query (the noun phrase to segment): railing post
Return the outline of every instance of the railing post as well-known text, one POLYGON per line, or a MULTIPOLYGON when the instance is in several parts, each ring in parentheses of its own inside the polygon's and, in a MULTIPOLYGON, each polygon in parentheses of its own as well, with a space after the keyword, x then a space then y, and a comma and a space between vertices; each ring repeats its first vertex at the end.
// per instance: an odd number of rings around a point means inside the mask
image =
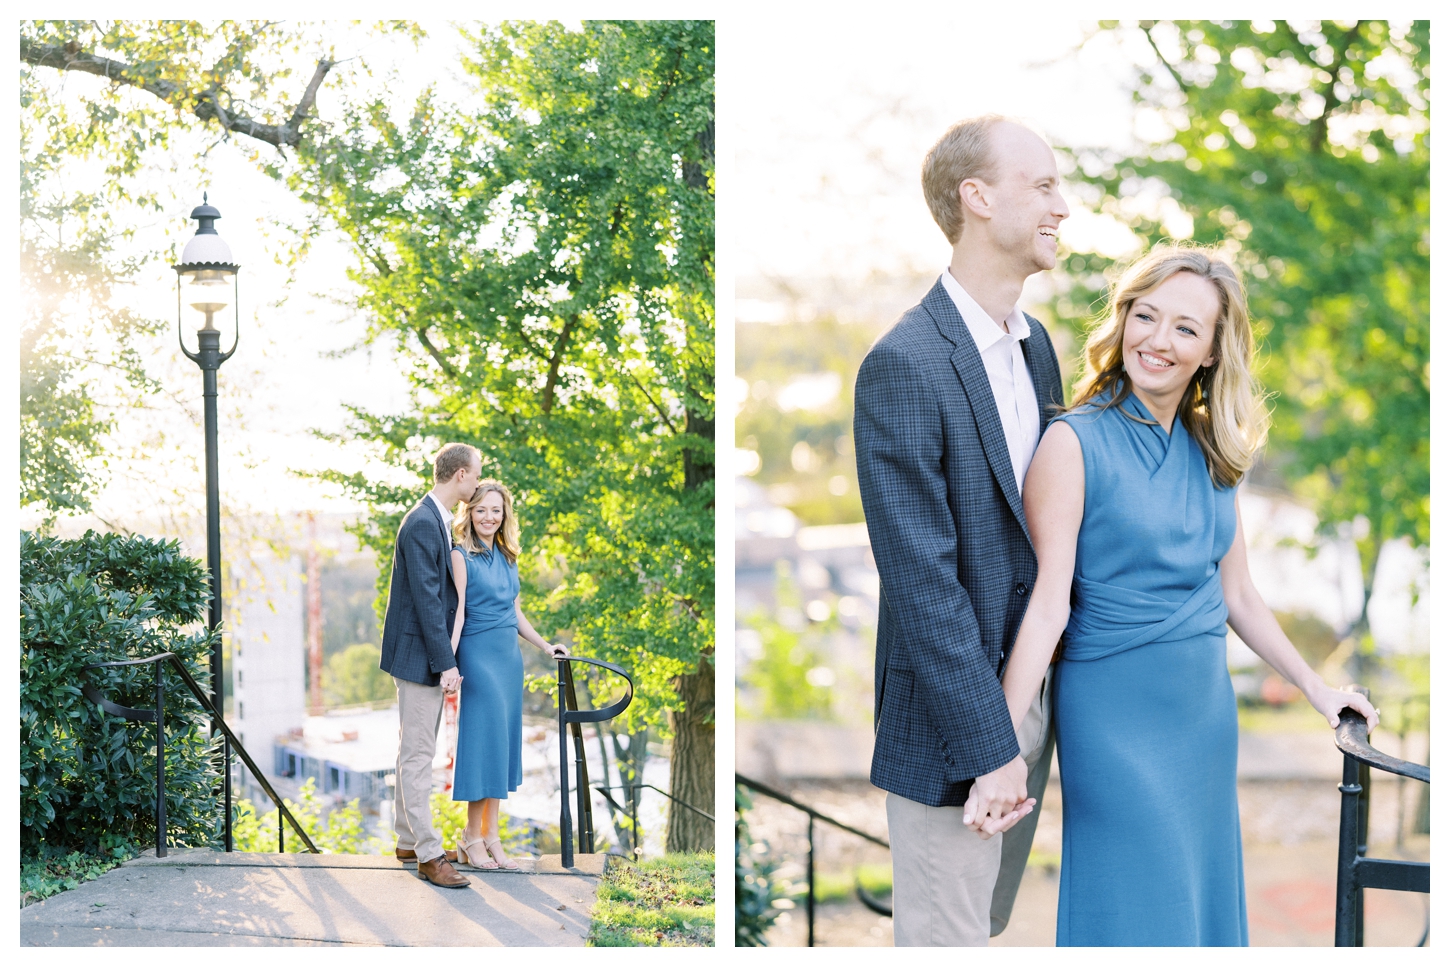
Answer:
POLYGON ((166 854, 166 826, 167 822, 164 772, 165 750, 164 725, 164 689, 162 679, 162 662, 154 662, 156 742, 157 797, 156 816, 157 831, 156 850, 158 858, 164 858, 166 854))
POLYGON ((1339 788, 1342 797, 1341 802, 1336 899, 1336 912, 1335 945, 1341 947, 1357 945, 1353 936, 1360 893, 1356 883, 1355 862, 1357 855, 1359 815, 1358 801, 1362 788, 1357 781, 1360 775, 1358 763, 1345 754, 1342 779, 1339 788))
POLYGON ((224 791, 224 852, 233 852, 232 805, 231 769, 232 763, 229 737, 223 732, 224 791))
POLYGON ((557 668, 558 706, 558 721, 561 806, 560 821, 561 863, 564 868, 572 868, 574 864, 573 853, 573 832, 570 814, 569 791, 569 780, 564 660, 559 660, 557 668))
POLYGON ((643 786, 635 785, 632 790, 631 807, 631 818, 633 837, 632 853, 636 859, 642 855, 640 840, 640 831, 638 819, 638 804, 643 786))
POLYGON ((814 926, 815 908, 814 885, 815 878, 814 861, 814 816, 808 814, 807 841, 807 914, 808 926, 807 947, 814 947, 814 926))
POLYGON ((278 853, 285 853, 284 837, 285 829, 285 818, 280 803, 277 810, 279 819, 279 828, 278 853))
POLYGON ((586 807, 586 798, 588 794, 588 783, 584 758, 578 754, 580 750, 576 749, 576 769, 578 773, 576 780, 576 793, 578 800, 579 827, 578 831, 579 843, 579 852, 589 854, 594 853, 594 840, 590 812, 586 807))

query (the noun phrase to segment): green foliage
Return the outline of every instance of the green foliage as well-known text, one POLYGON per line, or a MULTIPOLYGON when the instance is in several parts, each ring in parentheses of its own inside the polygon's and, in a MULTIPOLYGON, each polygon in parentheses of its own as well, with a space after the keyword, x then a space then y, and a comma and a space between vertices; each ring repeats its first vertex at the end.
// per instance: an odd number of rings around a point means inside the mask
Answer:
MULTIPOLYGON (((182 555, 178 542, 90 533, 76 540, 43 539, 22 530, 20 556, 20 829, 22 853, 36 857, 74 849, 125 858, 135 845, 155 842, 155 725, 110 717, 82 696, 80 685, 87 681, 119 705, 144 708, 154 705, 153 668, 81 670, 86 664, 148 657, 168 650, 177 654, 203 688, 207 687, 212 636, 196 624, 208 600, 208 578, 200 563, 182 555)), ((174 672, 166 672, 166 791, 169 843, 176 846, 206 846, 218 843, 220 817, 212 791, 219 783, 208 719, 174 672)))
POLYGON ((779 876, 780 863, 770 850, 768 843, 753 839, 746 817, 753 803, 749 790, 737 785, 735 795, 736 822, 735 835, 736 853, 735 858, 736 946, 767 946, 765 935, 782 910, 791 908, 794 904, 789 897, 789 883, 779 876))
POLYGON ((855 901, 857 885, 874 897, 886 899, 890 897, 892 890, 892 867, 890 863, 864 864, 844 873, 818 872, 815 884, 816 902, 855 901))
POLYGON ((93 477, 85 472, 86 463, 103 451, 101 436, 111 428, 110 422, 97 414, 87 386, 78 376, 77 369, 58 352, 52 342, 53 321, 36 321, 22 329, 20 351, 20 452, 21 506, 39 505, 52 515, 58 511, 82 511, 89 508, 93 477))
MULTIPOLYGON (((811 681, 811 670, 823 666, 828 636, 840 629, 839 617, 834 614, 824 622, 809 622, 796 631, 762 612, 746 616, 744 623, 760 636, 761 654, 737 675, 742 687, 737 690, 737 711, 747 717, 774 720, 806 719, 829 720, 833 718, 835 679, 833 670, 831 678, 818 684, 811 681)), ((800 613, 800 591, 792 579, 789 565, 781 560, 777 565, 776 601, 780 609, 800 613)))
POLYGON ((700 853, 673 854, 635 864, 613 861, 601 881, 592 915, 588 944, 597 947, 643 946, 658 947, 708 947, 714 945, 714 854, 700 853))
POLYGON ((22 858, 20 869, 21 906, 47 898, 96 878, 131 858, 130 854, 123 852, 96 856, 77 851, 61 854, 45 851, 47 855, 35 858, 22 858))
POLYGON ((323 679, 324 693, 328 704, 334 706, 353 705, 385 700, 396 696, 396 689, 391 677, 380 669, 381 650, 375 645, 359 642, 328 658, 323 679))
POLYGON ((1274 612, 1275 617, 1280 627, 1311 667, 1319 668, 1340 645, 1340 640, 1334 629, 1321 619, 1311 613, 1299 612, 1292 613, 1274 612))
POLYGON ((1152 243, 1169 235, 1165 213, 1133 212, 1129 202, 1160 184, 1192 219, 1192 240, 1223 245, 1242 270, 1264 349, 1261 377, 1275 397, 1274 428, 1266 464, 1314 507, 1326 534, 1357 518, 1368 524, 1357 533, 1368 591, 1383 542, 1403 536, 1422 546, 1429 542, 1429 25, 1425 20, 1396 26, 1377 21, 1146 21, 1103 27, 1140 43, 1146 37, 1158 62, 1142 72, 1134 89, 1137 102, 1164 121, 1169 134, 1127 157, 1097 150, 1079 152, 1076 159, 1096 209, 1121 216, 1152 243))
POLYGON ((808 678, 809 671, 821 664, 822 656, 812 639, 818 637, 810 631, 793 631, 768 617, 756 615, 746 619, 747 626, 756 630, 761 639, 761 654, 739 676, 745 688, 740 696, 741 711, 748 716, 772 720, 807 719, 830 719, 832 710, 831 688, 812 684, 808 678))
POLYGON ((740 324, 736 325, 736 372, 748 385, 748 398, 736 418, 736 445, 758 453, 762 465, 752 478, 771 488, 776 502, 791 509, 807 525, 861 522, 864 518, 857 486, 852 438, 853 390, 857 369, 878 332, 874 327, 825 319, 789 325, 740 324), (823 393, 815 406, 804 408, 791 404, 790 386, 801 378, 814 378, 828 388, 833 377, 839 390, 832 398, 823 393))
MULTIPOLYGON (((446 848, 452 849, 462 840, 467 821, 467 802, 453 800, 450 793, 435 792, 429 797, 434 823, 446 848)), ((508 814, 500 807, 499 816, 499 833, 504 849, 512 855, 529 852, 534 846, 532 829, 524 823, 510 825, 508 814)), ((553 848, 557 849, 558 832, 556 825, 551 828, 551 835, 546 836, 553 844, 553 848)))
POLYGON ((575 30, 556 23, 503 24, 467 35, 482 107, 446 106, 425 92, 408 121, 395 124, 383 102, 351 108, 333 138, 304 146, 293 187, 351 240, 371 338, 398 345, 417 393, 410 412, 388 415, 354 409, 353 436, 373 443, 392 464, 419 475, 416 487, 395 487, 358 475, 324 474, 374 509, 357 536, 379 553, 379 615, 383 615, 397 521, 430 482, 429 455, 443 440, 462 440, 481 447, 485 474, 506 480, 516 495, 526 552, 521 562, 526 610, 542 634, 571 631, 577 652, 619 662, 636 674, 637 696, 625 728, 648 723, 668 733, 665 711, 679 706, 673 680, 694 669, 713 644, 713 425, 714 411, 713 26, 707 22, 587 22, 575 30))
MULTIPOLYGON (((377 854, 385 847, 382 841, 369 833, 357 799, 353 799, 344 806, 333 808, 324 815, 324 804, 317 795, 315 779, 309 778, 300 789, 300 803, 284 797, 284 803, 314 844, 324 853, 349 854, 377 854)), ((233 824, 233 849, 246 852, 277 852, 279 815, 275 809, 260 817, 250 800, 237 801, 233 824)), ((306 852, 305 845, 288 822, 283 842, 288 853, 306 852)))

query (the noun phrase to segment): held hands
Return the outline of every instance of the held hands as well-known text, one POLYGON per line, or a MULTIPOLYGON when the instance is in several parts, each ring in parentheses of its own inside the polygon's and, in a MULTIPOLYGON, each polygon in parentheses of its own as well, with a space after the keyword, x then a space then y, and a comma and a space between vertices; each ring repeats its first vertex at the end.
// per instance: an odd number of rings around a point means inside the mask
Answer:
POLYGON ((1359 712, 1366 719, 1369 733, 1375 729, 1379 721, 1379 714, 1366 697, 1358 693, 1330 687, 1320 679, 1317 686, 1305 693, 1307 699, 1315 709, 1325 717, 1331 728, 1337 728, 1340 721, 1339 711, 1347 707, 1359 712))
POLYGON ((973 828, 983 840, 1010 828, 1031 812, 1037 801, 1027 797, 1026 782, 1029 768, 1020 754, 997 770, 975 778, 964 806, 963 824, 973 828))
POLYGON ((441 673, 439 683, 445 693, 452 693, 458 690, 462 679, 461 673, 458 670, 456 666, 441 673))

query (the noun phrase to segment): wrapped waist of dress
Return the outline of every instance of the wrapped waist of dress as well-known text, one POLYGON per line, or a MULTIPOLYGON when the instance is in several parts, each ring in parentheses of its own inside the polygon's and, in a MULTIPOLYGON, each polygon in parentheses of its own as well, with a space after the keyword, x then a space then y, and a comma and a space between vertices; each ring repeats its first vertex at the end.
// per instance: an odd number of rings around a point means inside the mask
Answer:
POLYGON ((1185 599, 1172 600, 1135 590, 1078 578, 1074 583, 1074 598, 1071 616, 1064 637, 1063 659, 1070 661, 1092 661, 1151 643, 1183 640, 1210 633, 1225 635, 1227 612, 1217 569, 1185 599))

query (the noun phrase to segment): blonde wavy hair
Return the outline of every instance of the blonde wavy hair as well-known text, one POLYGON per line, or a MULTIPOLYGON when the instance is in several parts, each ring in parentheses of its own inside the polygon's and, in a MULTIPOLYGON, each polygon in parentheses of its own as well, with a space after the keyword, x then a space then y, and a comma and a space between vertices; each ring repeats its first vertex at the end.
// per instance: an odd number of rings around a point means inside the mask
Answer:
POLYGON ((456 544, 472 553, 482 552, 484 548, 472 525, 472 512, 489 492, 499 493, 503 501, 503 518, 494 538, 494 546, 502 551, 509 564, 516 565, 520 546, 520 531, 515 514, 511 492, 503 483, 494 479, 481 480, 473 494, 455 513, 452 528, 453 537, 456 544))
POLYGON ((1235 269, 1212 249, 1171 245, 1158 247, 1131 265, 1111 287, 1109 310, 1087 340, 1084 350, 1085 371, 1074 387, 1073 407, 1082 406, 1105 392, 1111 396, 1102 406, 1121 406, 1133 389, 1123 364, 1123 339, 1126 322, 1133 303, 1179 272, 1190 272, 1213 284, 1219 295, 1220 312, 1215 323, 1211 354, 1215 362, 1198 370, 1179 404, 1177 416, 1204 454, 1213 480, 1220 487, 1234 486, 1241 480, 1268 436, 1269 416, 1263 392, 1252 372, 1255 346, 1243 285, 1235 269))

